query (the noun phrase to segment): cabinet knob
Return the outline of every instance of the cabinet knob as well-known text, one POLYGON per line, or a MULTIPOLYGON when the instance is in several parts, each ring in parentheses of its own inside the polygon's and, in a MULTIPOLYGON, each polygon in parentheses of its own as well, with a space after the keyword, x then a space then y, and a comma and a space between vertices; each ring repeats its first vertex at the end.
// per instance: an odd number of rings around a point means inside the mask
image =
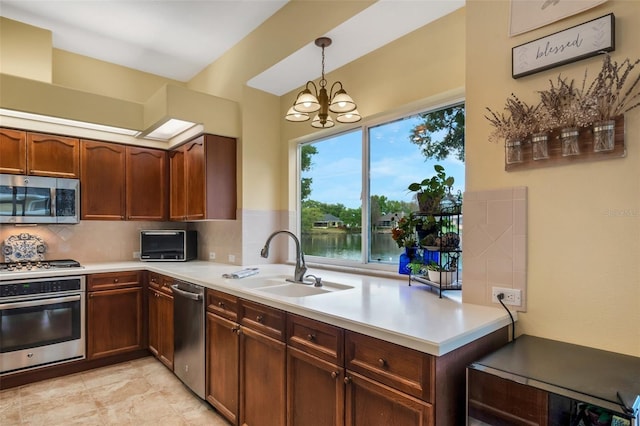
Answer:
POLYGON ((339 371, 333 371, 330 373, 331 377, 331 378, 335 379, 339 377, 340 374, 339 371))
POLYGON ((307 336, 307 340, 312 342, 316 340, 316 336, 313 334, 308 334, 307 336))
POLYGON ((218 305, 219 307, 224 309, 225 305, 224 302, 220 301, 219 300, 218 305))
POLYGON ((351 383, 352 382, 352 378, 350 376, 346 376, 343 380, 346 385, 347 383, 347 385, 351 383))
POLYGON ((264 318, 263 315, 257 315, 256 320, 257 322, 262 324, 264 322, 264 318))
POLYGON ((239 334, 239 327, 235 327, 231 328, 231 331, 234 333, 239 334))
POLYGON ((387 364, 386 360, 382 359, 384 358, 379 358, 378 361, 379 366, 381 367, 385 367, 387 364))
POLYGON ((157 283, 157 280, 154 278, 153 277, 150 281, 153 283, 157 283))
POLYGON ((116 283, 120 282, 119 281, 119 279, 118 278, 114 278, 113 282, 116 283))

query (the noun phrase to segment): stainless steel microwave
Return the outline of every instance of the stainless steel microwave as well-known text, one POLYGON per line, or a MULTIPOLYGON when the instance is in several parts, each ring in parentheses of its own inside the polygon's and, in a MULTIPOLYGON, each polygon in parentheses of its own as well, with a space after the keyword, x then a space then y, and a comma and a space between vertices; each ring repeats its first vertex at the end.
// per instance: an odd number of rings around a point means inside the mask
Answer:
POLYGON ((191 230, 143 230, 140 234, 140 259, 144 261, 187 261, 197 258, 197 231, 191 230))
POLYGON ((78 179, 58 178, 21 175, 0 174, 0 223, 31 224, 47 223, 74 224, 79 222, 80 192, 78 179))

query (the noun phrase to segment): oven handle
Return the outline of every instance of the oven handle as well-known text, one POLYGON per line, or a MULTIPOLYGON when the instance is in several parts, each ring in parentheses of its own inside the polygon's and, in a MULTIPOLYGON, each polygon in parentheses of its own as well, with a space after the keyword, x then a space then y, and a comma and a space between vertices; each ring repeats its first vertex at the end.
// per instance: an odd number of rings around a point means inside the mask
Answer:
POLYGON ((78 301, 82 300, 80 295, 71 295, 71 296, 51 298, 49 299, 40 299, 29 301, 21 301, 10 303, 0 304, 0 310, 20 308, 29 307, 50 305, 60 303, 78 301))

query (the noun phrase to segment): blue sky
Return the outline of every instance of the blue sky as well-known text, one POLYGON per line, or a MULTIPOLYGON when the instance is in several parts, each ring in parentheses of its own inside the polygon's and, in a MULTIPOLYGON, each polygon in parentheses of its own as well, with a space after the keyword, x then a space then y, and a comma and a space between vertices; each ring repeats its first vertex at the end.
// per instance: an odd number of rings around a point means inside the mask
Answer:
MULTIPOLYGON (((425 160, 417 145, 410 143, 410 130, 423 120, 418 117, 387 123, 370 129, 371 138, 370 167, 371 195, 384 195, 391 200, 411 201, 412 195, 406 189, 411 182, 418 182, 435 174, 433 164, 440 164, 445 167, 445 172, 455 179, 454 191, 464 190, 464 164, 451 156, 444 161, 425 160)), ((340 203, 351 208, 357 208, 360 204, 362 167, 361 156, 362 137, 359 130, 332 137, 315 145, 319 152, 312 157, 312 167, 310 171, 303 174, 303 177, 311 177, 313 181, 310 199, 326 203, 340 203)))

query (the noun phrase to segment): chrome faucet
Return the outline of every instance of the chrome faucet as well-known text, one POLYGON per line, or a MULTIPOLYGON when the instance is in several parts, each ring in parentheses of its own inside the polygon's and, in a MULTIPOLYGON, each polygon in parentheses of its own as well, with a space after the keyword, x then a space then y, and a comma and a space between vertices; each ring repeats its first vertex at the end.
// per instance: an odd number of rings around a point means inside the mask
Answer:
POLYGON ((272 238, 278 234, 282 233, 287 234, 292 237, 296 245, 296 262, 293 280, 287 280, 293 282, 305 284, 310 284, 304 281, 304 276, 307 270, 306 264, 304 258, 304 254, 302 250, 300 242, 296 235, 289 231, 285 230, 280 230, 272 233, 268 238, 265 244, 260 253, 261 257, 266 258, 269 256, 269 246, 272 238))

